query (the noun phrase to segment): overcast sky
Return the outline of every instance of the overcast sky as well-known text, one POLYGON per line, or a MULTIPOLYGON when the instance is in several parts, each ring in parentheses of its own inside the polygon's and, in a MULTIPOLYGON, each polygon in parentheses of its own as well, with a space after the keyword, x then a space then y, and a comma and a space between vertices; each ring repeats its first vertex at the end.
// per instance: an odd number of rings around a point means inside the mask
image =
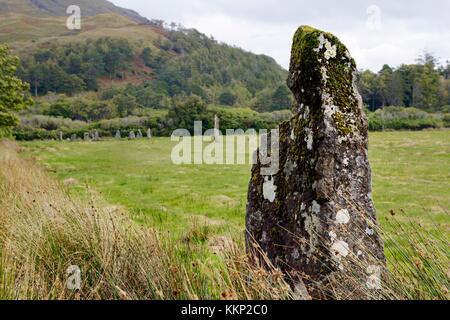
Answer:
POLYGON ((403 63, 414 63, 417 57, 425 50, 434 54, 444 62, 450 59, 450 0, 371 0, 342 0, 338 1, 326 0, 160 0, 111 0, 116 4, 123 7, 133 9, 148 18, 162 19, 168 22, 180 23, 186 27, 192 27, 225 43, 238 46, 249 51, 268 55, 276 59, 283 67, 288 68, 292 37, 297 27, 306 24, 334 33, 347 45, 358 64, 358 68, 367 68, 378 71, 385 62, 395 67, 403 63))

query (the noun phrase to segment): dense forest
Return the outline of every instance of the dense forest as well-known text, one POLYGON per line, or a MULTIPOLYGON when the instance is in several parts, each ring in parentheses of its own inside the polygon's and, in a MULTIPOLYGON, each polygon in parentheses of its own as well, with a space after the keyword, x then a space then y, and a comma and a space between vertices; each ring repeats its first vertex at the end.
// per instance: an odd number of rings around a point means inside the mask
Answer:
POLYGON ((166 37, 158 37, 155 42, 156 49, 149 46, 137 51, 130 42, 124 39, 103 38, 59 45, 55 44, 48 48, 43 48, 31 55, 24 56, 19 73, 22 79, 30 84, 31 92, 36 96, 48 94, 49 92, 71 96, 86 91, 99 91, 98 79, 102 77, 127 81, 127 78, 140 71, 138 61, 144 64, 149 70, 148 78, 140 83, 130 85, 125 88, 110 88, 102 96, 128 95, 134 97, 141 107, 157 109, 167 108, 167 97, 198 95, 208 104, 218 104, 226 106, 247 106, 259 111, 271 111, 291 108, 292 99, 284 80, 288 74, 275 63, 273 59, 266 56, 257 56, 236 48, 221 44, 192 29, 169 31, 166 37))
POLYGON ((444 111, 445 106, 450 106, 450 63, 447 61, 445 66, 439 65, 438 61, 432 54, 424 53, 418 60, 416 64, 412 64, 408 65, 404 64, 396 68, 385 65, 377 74, 369 70, 361 71, 359 85, 363 99, 368 108, 373 111, 386 106, 396 106, 413 107, 431 112, 444 111))
POLYGON ((55 45, 49 48, 41 49, 33 54, 31 57, 22 59, 22 63, 19 72, 21 78, 31 84, 31 89, 34 95, 44 95, 50 92, 72 95, 83 91, 98 90, 97 78, 107 76, 116 78, 120 76, 119 72, 126 70, 133 57, 132 49, 128 41, 120 39, 102 38, 97 40, 88 40, 84 43, 71 43, 60 46, 55 45))

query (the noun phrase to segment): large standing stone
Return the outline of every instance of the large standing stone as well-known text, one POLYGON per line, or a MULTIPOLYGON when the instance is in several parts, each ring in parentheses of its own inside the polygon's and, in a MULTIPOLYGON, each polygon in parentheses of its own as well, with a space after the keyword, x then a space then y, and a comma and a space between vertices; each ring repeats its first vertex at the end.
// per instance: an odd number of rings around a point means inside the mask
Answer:
POLYGON ((294 37, 288 83, 296 99, 293 109, 294 117, 280 126, 280 169, 274 176, 263 176, 261 160, 253 167, 248 197, 247 220, 247 247, 253 254, 256 243, 273 264, 291 276, 293 286, 302 288, 304 282, 314 298, 333 297, 331 293, 324 290, 332 279, 340 279, 348 291, 348 298, 366 298, 365 292, 376 287, 379 282, 375 274, 384 264, 385 260, 382 242, 377 232, 377 225, 371 191, 371 172, 368 160, 368 124, 362 108, 362 101, 356 86, 357 68, 347 49, 334 35, 305 26, 299 28, 294 37), (362 277, 351 283, 349 277, 362 277), (362 274, 354 271, 362 269, 362 274))

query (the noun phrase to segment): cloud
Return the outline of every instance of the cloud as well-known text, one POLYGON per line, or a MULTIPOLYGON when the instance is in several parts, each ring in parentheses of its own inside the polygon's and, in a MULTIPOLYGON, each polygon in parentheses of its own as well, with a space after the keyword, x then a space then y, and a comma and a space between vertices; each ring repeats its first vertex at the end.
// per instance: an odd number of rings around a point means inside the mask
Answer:
POLYGON ((446 0, 438 0, 426 3, 422 1, 404 0, 355 1, 343 0, 339 1, 325 0, 308 1, 304 0, 195 0, 191 1, 175 0, 156 1, 152 0, 112 0, 115 4, 136 10, 143 16, 177 22, 187 27, 192 27, 219 40, 259 54, 266 54, 273 57, 284 67, 288 68, 292 36, 299 25, 308 24, 333 33, 340 37, 348 46, 360 68, 367 68, 377 71, 386 63, 395 66, 405 63, 413 63, 418 56, 426 50, 440 57, 443 62, 450 59, 450 20, 447 15, 450 10, 450 2, 446 0))

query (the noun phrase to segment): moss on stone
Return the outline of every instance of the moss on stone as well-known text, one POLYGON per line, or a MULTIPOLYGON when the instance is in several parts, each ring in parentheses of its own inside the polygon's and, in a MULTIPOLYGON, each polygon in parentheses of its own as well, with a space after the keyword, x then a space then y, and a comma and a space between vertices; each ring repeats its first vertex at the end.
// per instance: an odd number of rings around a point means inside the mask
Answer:
POLYGON ((353 132, 352 126, 348 124, 345 118, 344 114, 343 114, 340 112, 336 112, 333 116, 334 122, 335 120, 336 127, 341 137, 342 136, 347 136, 353 132))
MULTIPOLYGON (((309 26, 302 26, 298 28, 294 38, 292 50, 291 73, 298 71, 302 74, 297 76, 297 82, 306 83, 311 79, 311 82, 307 84, 309 88, 314 88, 326 85, 323 89, 330 95, 332 104, 338 106, 341 112, 333 115, 336 128, 341 136, 346 136, 352 133, 354 127, 348 122, 352 118, 360 116, 360 112, 357 98, 354 94, 353 81, 354 73, 356 69, 356 63, 350 56, 346 47, 337 37, 330 33, 324 32, 309 26), (336 47, 336 56, 331 58, 325 58, 325 54, 326 48, 320 48, 320 38, 322 34, 325 41, 336 47), (323 83, 323 75, 324 69, 326 72, 326 83, 323 83)), ((296 127, 312 127, 323 119, 323 110, 317 110, 317 108, 311 108, 309 117, 303 123, 299 123, 296 127)), ((301 97, 304 104, 315 106, 311 101, 311 93, 305 92, 301 97)), ((291 87, 295 92, 297 84, 291 82, 291 87)), ((297 136, 301 132, 296 132, 297 136)))
POLYGON ((310 48, 315 47, 319 44, 318 40, 318 36, 320 31, 316 29, 309 26, 300 26, 295 34, 292 47, 291 58, 293 63, 298 64, 305 58, 304 52, 306 48, 310 48))

